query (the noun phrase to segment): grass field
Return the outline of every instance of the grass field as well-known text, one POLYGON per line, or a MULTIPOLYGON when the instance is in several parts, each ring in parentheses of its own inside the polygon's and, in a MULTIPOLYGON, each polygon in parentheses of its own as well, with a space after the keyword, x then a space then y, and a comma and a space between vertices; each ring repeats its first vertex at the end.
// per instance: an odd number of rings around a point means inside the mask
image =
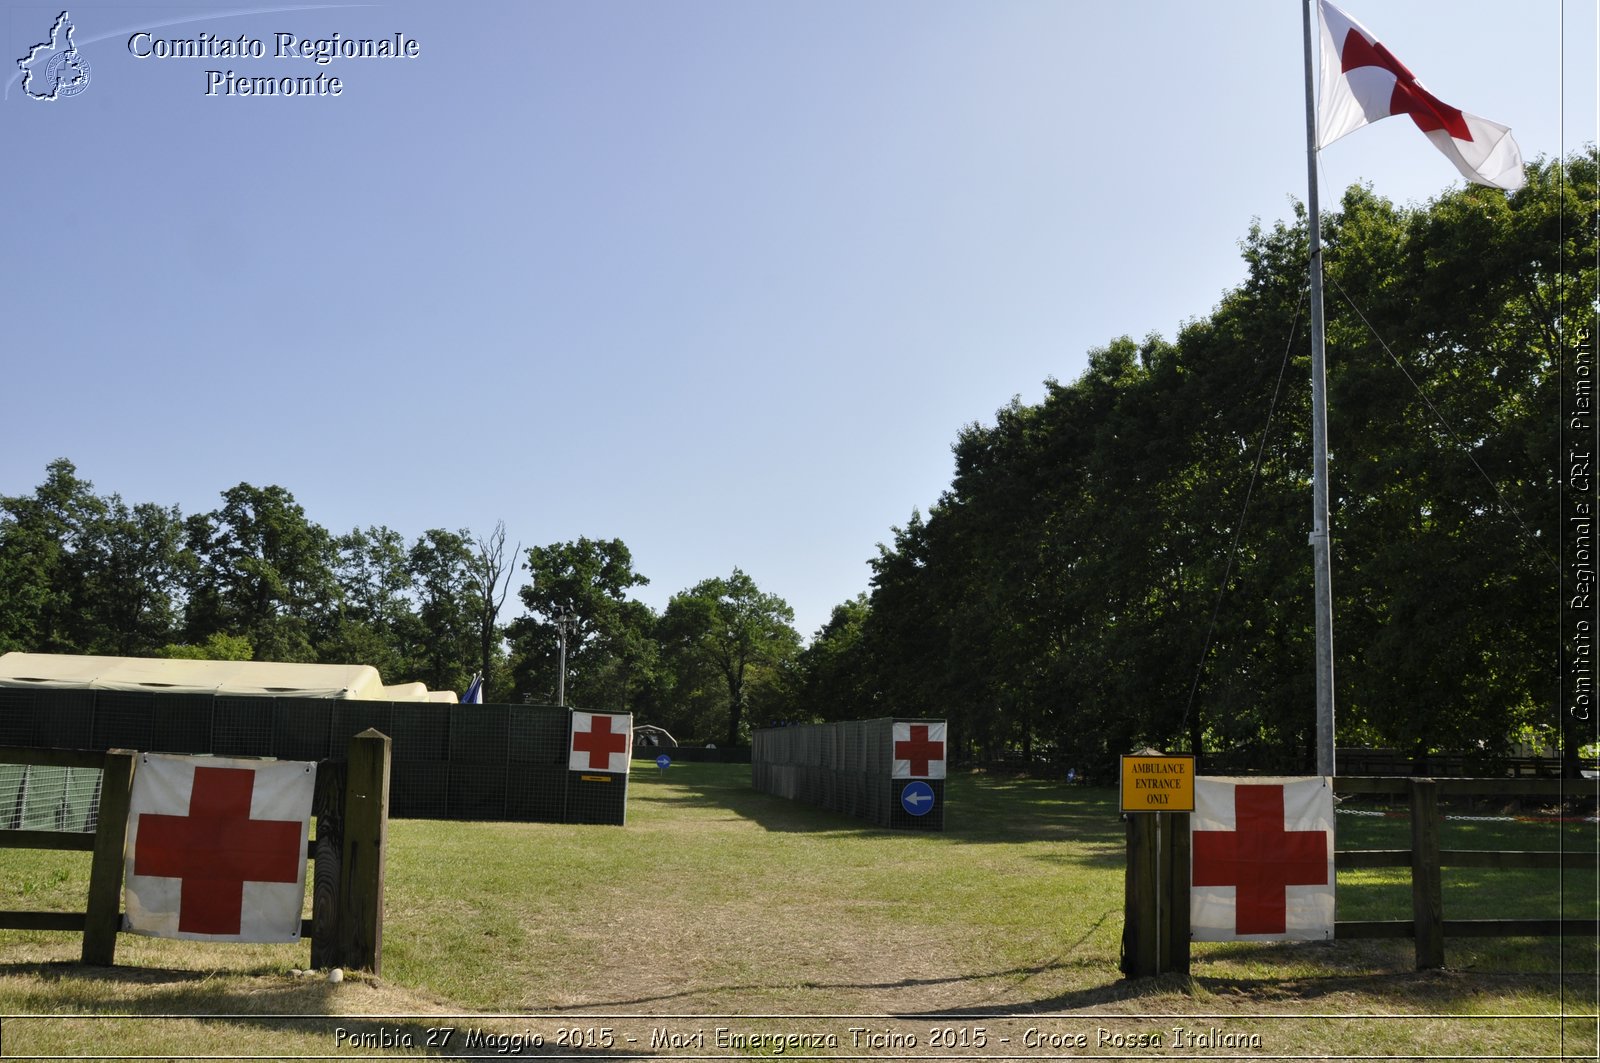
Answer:
MULTIPOLYGON (((1286 945, 1195 945, 1191 975, 1129 982, 1119 975, 1124 853, 1114 793, 1031 780, 965 774, 949 780, 946 833, 891 832, 750 790, 748 766, 678 765, 665 774, 641 761, 632 780, 627 827, 392 821, 382 979, 291 974, 308 961, 309 946, 247 946, 120 938, 117 969, 81 968, 74 935, 0 931, 0 1055, 140 1056, 502 1055, 520 1044, 532 1054, 619 1057, 655 1052, 685 1056, 840 1055, 885 1059, 943 1055, 992 1058, 1385 1056, 1595 1058, 1596 942, 1548 939, 1449 939, 1446 971, 1414 972, 1409 941, 1286 945), (744 1040, 718 1047, 717 1026, 744 1040)), ((1445 916, 1595 915, 1595 873, 1445 871, 1445 916)), ((0 908, 81 909, 88 876, 87 855, 0 851, 0 908)), ((1450 821, 1446 847, 1596 849, 1595 825, 1450 821)), ((1340 918, 1406 918, 1411 898, 1403 870, 1341 873, 1340 918)), ((1406 848, 1405 820, 1340 815, 1340 848, 1406 848)))

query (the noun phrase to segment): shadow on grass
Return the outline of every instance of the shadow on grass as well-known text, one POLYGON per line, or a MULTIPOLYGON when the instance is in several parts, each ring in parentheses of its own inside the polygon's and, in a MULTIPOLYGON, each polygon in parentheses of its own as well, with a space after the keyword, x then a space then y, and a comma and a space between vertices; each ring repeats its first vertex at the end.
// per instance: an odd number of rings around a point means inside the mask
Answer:
POLYGON ((957 1014, 975 1016, 1027 1015, 1092 1009, 1123 1001, 1160 1000, 1159 1010, 1171 1012, 1173 995, 1187 997, 1203 1011, 1211 1004, 1243 1005, 1251 1010, 1325 1011, 1336 1015, 1351 1013, 1351 1000, 1360 1000, 1359 1013, 1457 1011, 1486 992, 1548 995, 1592 986, 1594 970, 1488 972, 1454 968, 1418 971, 1410 968, 1410 943, 1404 943, 1405 956, 1371 945, 1287 943, 1280 945, 1244 944, 1192 958, 1189 974, 1171 973, 1152 978, 1124 979, 1027 1001, 939 1012, 919 1013, 917 1017, 957 1014), (1262 974, 1230 973, 1224 969, 1236 962, 1262 974))
MULTIPOLYGON (((34 977, 41 985, 29 991, 29 1004, 37 1001, 35 1014, 9 1018, 12 1044, 26 1035, 26 1023, 90 1024, 98 1044, 114 1046, 117 1025, 170 1022, 199 1024, 195 1039, 212 1046, 226 1044, 244 1026, 272 1036, 297 1033, 325 1039, 335 1054, 356 1054, 368 1049, 386 1049, 427 1056, 489 1056, 507 1054, 572 1058, 636 1056, 637 1052, 552 1044, 505 1046, 517 1031, 498 1032, 491 1021, 472 1019, 472 1024, 488 1036, 473 1044, 465 1038, 467 1015, 381 1017, 372 1014, 342 1015, 333 1010, 333 996, 361 988, 359 975, 337 987, 315 972, 298 977, 286 975, 277 969, 226 972, 229 980, 246 979, 256 983, 217 982, 216 973, 143 966, 101 967, 65 962, 0 964, 0 976, 34 977), (136 997, 85 1004, 83 994, 108 993, 116 986, 141 987, 136 997)), ((229 1059, 279 1058, 273 1055, 228 1054, 229 1059)))
MULTIPOLYGON (((921 989, 999 978, 1031 977, 1074 966, 1059 962, 1045 964, 983 973, 967 973, 927 978, 911 977, 882 981, 802 981, 792 987, 804 990, 829 991, 849 990, 862 991, 887 991, 921 989)), ((742 984, 691 988, 675 992, 596 1002, 586 1002, 573 1010, 589 1013, 603 1012, 607 1009, 653 1005, 705 996, 769 991, 774 987, 766 983, 742 984)))
POLYGON ((759 792, 751 786, 748 765, 692 765, 663 780, 671 792, 656 790, 652 781, 636 788, 629 798, 673 808, 722 809, 776 833, 836 834, 874 832, 961 844, 1018 843, 1055 840, 1121 847, 1124 835, 1114 792, 1041 780, 1012 778, 969 772, 955 773, 946 780, 945 831, 891 831, 839 812, 759 792))
MULTIPOLYGON (((1345 947, 1293 944, 1280 949, 1254 944, 1249 965, 1263 969, 1261 976, 1220 973, 1205 958, 1192 963, 1191 973, 1134 979, 1118 978, 1048 996, 989 1005, 931 1009, 887 1010, 900 1018, 927 1018, 1019 1016, 1090 1010, 1127 1002, 1158 1001, 1157 1011, 1173 1011, 1173 995, 1185 997, 1199 1010, 1209 1010, 1216 1003, 1260 1009, 1325 1010, 1334 1015, 1347 1013, 1352 999, 1363 1000, 1362 1013, 1398 1011, 1454 1011, 1489 989, 1498 993, 1520 989, 1536 994, 1553 992, 1564 977, 1555 973, 1488 974, 1456 970, 1372 969, 1372 956, 1345 947)), ((1079 964, 1058 959, 1044 964, 932 977, 910 977, 876 981, 807 981, 792 987, 800 990, 878 992, 921 990, 998 980, 1024 979, 1083 967, 1079 964)), ((753 983, 682 989, 675 992, 584 1003, 573 1010, 590 1014, 615 1009, 649 1008, 702 997, 770 991, 770 984, 753 983)), ((1572 988, 1581 988, 1593 974, 1564 976, 1572 988)))
POLYGON ((879 830, 864 821, 816 807, 786 800, 749 789, 729 787, 689 787, 679 784, 682 789, 672 794, 653 793, 646 796, 639 788, 630 793, 630 800, 646 801, 659 806, 680 809, 725 810, 737 818, 753 822, 770 832, 812 834, 820 836, 857 833, 879 830))

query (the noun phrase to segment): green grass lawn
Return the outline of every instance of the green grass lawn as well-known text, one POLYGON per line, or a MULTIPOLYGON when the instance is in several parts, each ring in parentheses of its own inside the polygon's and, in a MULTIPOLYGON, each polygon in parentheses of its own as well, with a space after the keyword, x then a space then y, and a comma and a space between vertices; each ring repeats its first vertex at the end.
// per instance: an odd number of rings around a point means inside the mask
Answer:
MULTIPOLYGON (((579 1030, 575 1054, 624 1055, 646 1050, 652 1029, 686 1037, 714 1022, 661 1016, 713 1016, 763 1032, 844 1036, 838 1054, 893 1058, 940 1052, 1012 1058, 1049 1054, 1147 1054, 1154 1036, 1171 1057, 1184 1039, 1172 1027, 1260 1038, 1259 1045, 1189 1047, 1202 1055, 1594 1055, 1596 942, 1548 939, 1448 940, 1446 971, 1414 972, 1409 941, 1195 945, 1191 975, 1130 982, 1119 977, 1125 843, 1114 792, 969 773, 949 779, 945 833, 894 832, 752 791, 747 766, 678 764, 665 773, 638 762, 625 827, 392 821, 382 977, 327 981, 289 972, 308 962, 309 946, 232 946, 121 937, 115 970, 81 968, 74 935, 0 931, 0 1013, 71 1017, 4 1020, 0 1054, 429 1054, 424 1039, 445 1025, 547 1039, 539 1052, 565 1054, 555 1030, 579 1030), (1030 1025, 1089 1043, 1020 1050, 1030 1025), (878 1032, 894 1047, 850 1046, 850 1025, 878 1032), (892 1019, 737 1019, 733 1016, 854 1016, 892 1019), (337 1028, 376 1039, 368 1049, 337 1038, 337 1028), (97 1018, 111 1012, 168 1018, 97 1018), (439 1019, 463 1012, 502 1018, 439 1019)), ((1447 917, 1593 915, 1596 893, 1594 872, 1445 871, 1447 917)), ((82 909, 87 855, 0 851, 0 908, 82 909)), ((1595 849, 1595 825, 1450 823, 1446 847, 1595 849)), ((1411 907, 1405 871, 1340 873, 1340 919, 1405 918, 1411 907)), ((1405 820, 1339 816, 1340 848, 1406 848, 1405 820)), ((466 1051, 459 1028, 440 1054, 466 1051)), ((731 1053, 773 1054, 774 1045, 748 1045, 731 1053)))

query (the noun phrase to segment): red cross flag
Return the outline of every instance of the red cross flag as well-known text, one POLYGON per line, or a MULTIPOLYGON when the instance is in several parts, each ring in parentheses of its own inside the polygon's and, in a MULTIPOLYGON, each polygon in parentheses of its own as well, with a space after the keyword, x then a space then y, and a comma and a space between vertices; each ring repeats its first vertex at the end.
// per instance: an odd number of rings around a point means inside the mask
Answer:
POLYGON ((569 769, 576 771, 601 771, 617 773, 628 773, 631 757, 631 714, 614 715, 573 711, 569 769))
POLYGON ((913 778, 942 779, 946 777, 946 734, 947 726, 946 722, 914 723, 895 721, 893 725, 893 749, 892 778, 899 779, 913 778))
POLYGON ((149 754, 142 755, 134 775, 125 863, 126 913, 123 930, 152 936, 207 940, 279 942, 300 940, 309 825, 315 778, 314 763, 149 754))
POLYGON ((1191 929, 1194 940, 1330 940, 1334 934, 1333 791, 1329 779, 1236 779, 1199 777, 1195 783, 1195 810, 1191 817, 1191 929))
POLYGON ((1327 0, 1320 0, 1321 31, 1321 66, 1318 146, 1322 148, 1364 125, 1395 115, 1406 114, 1469 181, 1507 190, 1519 189, 1525 182, 1522 156, 1508 128, 1445 104, 1420 84, 1412 73, 1362 25, 1327 0))

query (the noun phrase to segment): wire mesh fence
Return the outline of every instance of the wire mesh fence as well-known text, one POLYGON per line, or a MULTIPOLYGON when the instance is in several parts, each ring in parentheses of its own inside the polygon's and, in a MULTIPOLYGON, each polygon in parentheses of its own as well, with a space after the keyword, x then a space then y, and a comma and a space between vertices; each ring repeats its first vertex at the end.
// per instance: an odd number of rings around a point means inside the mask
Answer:
POLYGON ((16 830, 91 832, 96 829, 101 771, 97 769, 13 764, 0 764, 0 828, 16 830))

